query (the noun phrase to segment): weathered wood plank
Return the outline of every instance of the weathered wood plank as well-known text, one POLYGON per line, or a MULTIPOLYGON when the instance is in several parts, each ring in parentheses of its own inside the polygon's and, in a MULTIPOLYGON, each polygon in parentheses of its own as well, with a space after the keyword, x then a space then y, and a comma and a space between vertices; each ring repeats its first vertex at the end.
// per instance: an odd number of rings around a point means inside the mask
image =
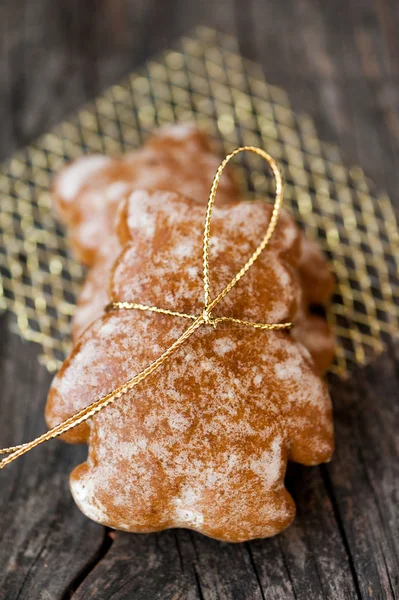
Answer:
POLYGON ((337 450, 334 460, 329 467, 327 476, 331 485, 331 490, 342 525, 359 588, 363 597, 384 598, 399 597, 399 447, 397 441, 397 433, 399 429, 399 388, 397 351, 399 346, 399 341, 372 365, 357 372, 348 384, 335 383, 333 396, 336 409, 337 450))
POLYGON ((240 3, 242 13, 252 11, 252 19, 247 19, 248 26, 252 25, 251 35, 248 31, 243 46, 245 53, 263 64, 267 80, 286 89, 295 111, 309 114, 315 119, 320 136, 328 141, 338 142, 347 165, 360 164, 379 188, 387 189, 399 209, 399 172, 396 166, 399 154, 399 52, 397 38, 391 31, 397 32, 399 25, 398 4, 393 0, 378 2, 371 0, 329 0, 319 3, 308 0, 289 0, 282 2, 275 1, 265 2, 240 3))

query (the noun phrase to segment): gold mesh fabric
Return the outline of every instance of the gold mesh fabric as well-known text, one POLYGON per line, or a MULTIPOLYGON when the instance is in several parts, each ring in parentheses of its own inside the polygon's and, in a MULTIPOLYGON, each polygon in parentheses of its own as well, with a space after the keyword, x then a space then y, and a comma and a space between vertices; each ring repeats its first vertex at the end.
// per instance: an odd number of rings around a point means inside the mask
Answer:
MULTIPOLYGON (((383 348, 384 341, 399 330, 399 235, 394 212, 387 195, 375 195, 370 188, 370 183, 358 166, 348 170, 342 163, 337 147, 320 141, 311 118, 292 112, 285 91, 266 83, 260 66, 241 57, 234 39, 200 27, 192 35, 182 38, 175 48, 148 62, 145 67, 111 88, 72 117, 17 153, 0 167, 0 308, 11 310, 16 315, 20 334, 26 339, 39 343, 42 347, 41 362, 51 371, 56 370, 69 349, 70 323, 84 273, 83 268, 70 256, 62 229, 52 214, 49 190, 53 174, 67 161, 86 152, 117 154, 138 146, 152 129, 166 123, 190 120, 220 141, 224 154, 240 145, 253 145, 262 147, 281 163, 286 180, 285 203, 291 210, 310 238, 318 239, 330 258, 337 280, 336 293, 329 317, 338 337, 336 356, 331 371, 343 376, 356 364, 363 364, 383 348)), ((239 168, 250 191, 267 194, 270 177, 256 158, 249 156, 239 168)))

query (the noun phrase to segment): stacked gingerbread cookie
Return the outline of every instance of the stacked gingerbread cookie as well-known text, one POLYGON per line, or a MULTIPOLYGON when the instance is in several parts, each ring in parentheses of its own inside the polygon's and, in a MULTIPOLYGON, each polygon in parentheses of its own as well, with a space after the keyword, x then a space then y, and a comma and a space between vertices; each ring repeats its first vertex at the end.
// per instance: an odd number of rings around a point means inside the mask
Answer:
MULTIPOLYGON (((89 444, 88 460, 71 474, 71 490, 83 513, 103 524, 130 532, 155 531, 170 527, 188 527, 222 540, 237 541, 273 535, 288 525, 294 516, 294 503, 283 484, 288 459, 308 465, 329 461, 334 446, 329 395, 321 376, 332 360, 334 343, 326 321, 312 310, 328 303, 334 283, 325 258, 315 244, 305 239, 289 214, 284 210, 268 247, 248 273, 215 309, 215 318, 226 313, 248 321, 275 323, 290 321, 294 325, 291 331, 259 331, 228 322, 201 329, 164 365, 114 405, 63 436, 68 442, 89 444)), ((54 188, 57 211, 67 227, 72 249, 89 268, 73 324, 74 349, 53 382, 47 405, 46 418, 51 427, 115 388, 152 362, 183 332, 188 323, 176 316, 132 311, 103 312, 109 302, 135 302, 190 314, 199 314, 202 300, 202 239, 205 208, 212 180, 220 161, 207 137, 187 124, 161 129, 143 147, 117 160, 98 155, 83 157, 70 164, 57 177, 54 188)), ((222 175, 213 217, 210 255, 213 289, 217 292, 224 287, 255 249, 270 218, 272 208, 262 201, 245 201, 232 171, 222 175)))

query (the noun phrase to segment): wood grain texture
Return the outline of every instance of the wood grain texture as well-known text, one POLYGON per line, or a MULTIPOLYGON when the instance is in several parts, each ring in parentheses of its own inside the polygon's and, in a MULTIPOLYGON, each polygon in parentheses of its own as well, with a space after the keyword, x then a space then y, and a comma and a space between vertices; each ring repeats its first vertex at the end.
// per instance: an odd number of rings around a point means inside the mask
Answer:
MULTIPOLYGON (((41 598, 45 599, 60 598, 102 554, 105 534, 103 528, 85 519, 74 504, 68 489, 68 482, 59 466, 69 470, 84 456, 83 448, 70 452, 61 444, 52 444, 29 456, 17 466, 1 472, 0 499, 0 600, 41 598)), ((12 444, 15 439, 30 439, 44 431, 45 424, 43 416, 44 404, 51 377, 37 362, 37 349, 34 345, 26 343, 10 331, 10 320, 4 315, 1 320, 0 365, 1 410, 0 437, 3 444, 12 444)))
MULTIPOLYGON (((397 434, 399 427, 399 341, 369 367, 356 372, 348 383, 331 379, 338 447, 331 466, 310 469, 291 464, 286 481, 297 503, 298 515, 293 526, 276 538, 237 545, 222 544, 188 531, 169 531, 154 535, 129 535, 107 531, 84 518, 75 506, 67 488, 67 475, 86 452, 55 441, 39 449, 0 474, 0 599, 157 599, 344 600, 362 598, 384 599, 399 598, 399 470, 397 434)), ((315 119, 322 138, 338 143, 347 164, 359 163, 380 188, 386 188, 399 209, 397 158, 399 151, 399 6, 396 0, 226 0, 197 2, 185 0, 3 0, 0 5, 0 158, 4 158, 48 128, 200 22, 237 36, 243 54, 262 63, 268 81, 287 90, 294 110, 310 114, 315 119)), ((15 336, 13 318, 4 315, 0 321, 0 442, 5 445, 31 438, 44 430, 43 408, 51 377, 37 362, 38 349, 15 336)))

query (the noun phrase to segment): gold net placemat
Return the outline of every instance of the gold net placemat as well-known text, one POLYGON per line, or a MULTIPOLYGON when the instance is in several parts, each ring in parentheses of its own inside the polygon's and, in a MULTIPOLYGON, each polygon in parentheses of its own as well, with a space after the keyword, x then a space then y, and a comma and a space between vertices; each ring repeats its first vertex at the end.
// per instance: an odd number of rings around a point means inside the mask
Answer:
MULTIPOLYGON (((120 153, 138 146, 152 129, 166 123, 190 120, 221 141, 224 153, 239 145, 253 145, 262 147, 281 163, 287 183, 285 201, 310 238, 317 238, 329 256, 337 279, 336 293, 329 316, 338 338, 336 356, 331 371, 345 376, 355 364, 362 364, 383 348, 384 341, 399 330, 398 231, 394 212, 387 195, 376 196, 359 166, 348 170, 342 163, 337 147, 320 141, 311 118, 292 112, 285 91, 266 83, 260 66, 241 57, 234 39, 206 28, 199 28, 193 34, 181 39, 175 48, 150 61, 140 70, 106 91, 93 102, 22 150, 0 167, 0 307, 15 312, 20 334, 26 339, 39 343, 42 349, 40 360, 51 371, 56 370, 68 351, 71 319, 85 270, 69 255, 63 231, 52 214, 49 189, 53 175, 65 162, 86 152, 120 153)), ((267 194, 270 176, 248 157, 243 172, 250 190, 267 194)))

